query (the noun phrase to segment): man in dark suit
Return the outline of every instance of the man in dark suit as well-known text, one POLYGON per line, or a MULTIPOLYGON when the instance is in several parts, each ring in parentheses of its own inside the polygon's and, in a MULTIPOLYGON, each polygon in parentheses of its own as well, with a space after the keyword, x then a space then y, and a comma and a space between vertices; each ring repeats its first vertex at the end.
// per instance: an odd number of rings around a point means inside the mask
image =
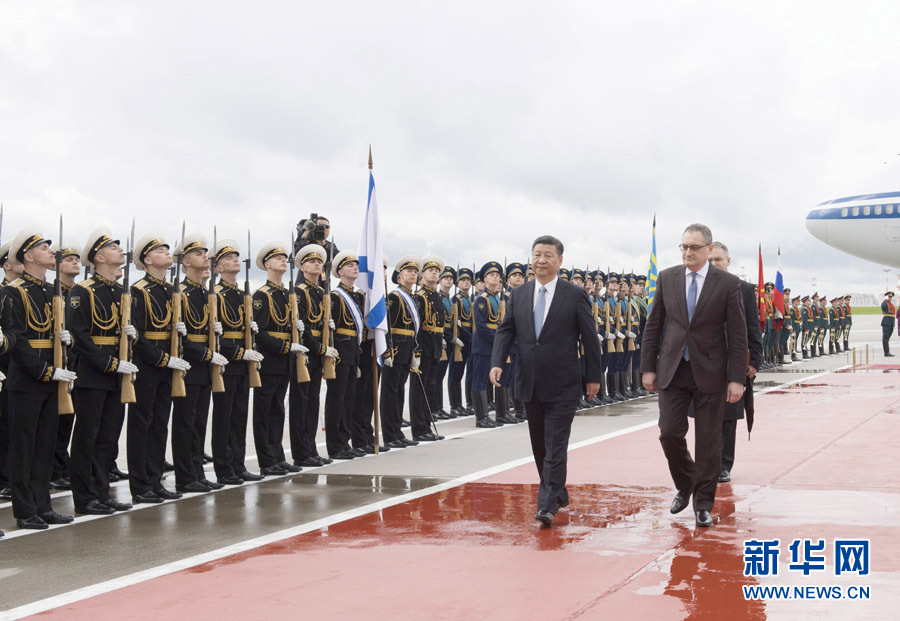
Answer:
POLYGON ((580 337, 584 347, 587 401, 598 393, 601 370, 600 346, 591 310, 591 304, 585 289, 557 278, 563 259, 563 244, 551 235, 536 238, 532 248, 532 264, 536 278, 512 291, 493 345, 490 377, 494 386, 500 388, 502 369, 514 342, 518 341, 515 393, 525 404, 533 452, 540 479, 537 520, 549 527, 557 510, 570 504, 565 486, 568 440, 577 405, 582 396, 582 372, 578 357, 580 337))
MULTIPOLYGON (((745 409, 747 413, 748 432, 752 425, 753 405, 753 382, 762 359, 762 342, 759 321, 758 307, 753 285, 748 282, 740 281, 741 292, 746 320, 749 357, 744 393, 741 399, 734 403, 729 403, 725 405, 722 434, 722 451, 721 470, 718 477, 718 482, 728 482, 732 479, 730 473, 734 465, 737 421, 744 418, 745 409)), ((727 246, 720 242, 714 242, 712 251, 709 258, 711 265, 727 271, 731 261, 727 246)))
POLYGON ((661 443, 668 462, 671 475, 678 491, 670 510, 675 514, 685 509, 692 494, 697 526, 712 526, 711 512, 721 463, 722 444, 721 439, 724 404, 737 402, 742 397, 747 367, 747 328, 738 278, 710 265, 708 260, 712 249, 712 233, 704 224, 691 224, 684 231, 681 245, 683 264, 665 269, 659 274, 655 296, 644 333, 641 364, 643 385, 650 392, 659 392, 661 443), (685 438, 688 428, 687 414, 692 403, 695 414, 695 441, 696 463, 689 452, 685 438))

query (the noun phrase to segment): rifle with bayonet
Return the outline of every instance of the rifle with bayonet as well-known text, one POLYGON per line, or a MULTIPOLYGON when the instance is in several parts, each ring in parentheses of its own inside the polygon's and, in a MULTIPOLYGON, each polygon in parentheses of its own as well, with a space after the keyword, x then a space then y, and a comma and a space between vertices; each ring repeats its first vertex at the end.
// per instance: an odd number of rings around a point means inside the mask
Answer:
MULTIPOLYGON (((616 353, 624 353, 624 348, 623 346, 624 338, 617 335, 621 334, 623 319, 621 313, 621 285, 622 281, 620 278, 619 285, 619 296, 616 297, 615 302, 615 328, 616 332, 615 349, 616 353)), ((620 273, 624 274, 624 270, 620 273)))
MULTIPOLYGON (((211 352, 219 353, 220 347, 219 336, 215 329, 215 324, 218 320, 218 301, 215 289, 216 279, 216 267, 215 250, 217 243, 217 228, 214 227, 213 245, 208 255, 210 274, 208 301, 209 318, 208 323, 208 347, 211 352)), ((212 393, 220 393, 225 392, 224 377, 224 367, 211 362, 210 366, 212 393)))
MULTIPOLYGON (((183 298, 180 286, 180 274, 182 261, 184 254, 183 250, 185 235, 185 224, 183 221, 181 239, 175 259, 174 288, 172 299, 172 327, 169 353, 171 357, 183 358, 183 348, 181 335, 175 326, 182 321, 182 308, 183 298)), ((172 369, 172 397, 186 397, 186 391, 184 379, 186 372, 179 369, 172 369)))
MULTIPOLYGON (((324 345, 329 348, 334 348, 334 341, 333 332, 330 327, 332 315, 331 290, 331 273, 330 273, 333 257, 333 253, 334 243, 330 243, 328 249, 328 260, 324 267, 325 291, 323 300, 324 308, 324 317, 322 335, 322 340, 324 345)), ((335 358, 328 356, 324 356, 323 365, 323 378, 327 380, 336 378, 336 362, 335 358)))
MULTIPOLYGON (((291 344, 301 344, 297 322, 299 318, 298 300, 294 280, 294 267, 295 263, 294 236, 292 232, 291 241, 291 252, 288 259, 290 279, 289 288, 290 293, 289 295, 291 335, 291 344)), ((307 366, 307 358, 304 352, 297 352, 296 357, 296 366, 297 382, 302 383, 309 382, 310 378, 307 366)))
POLYGON ((458 327, 459 329, 459 310, 458 305, 460 301, 457 297, 459 294, 458 280, 459 276, 459 265, 457 264, 455 288, 456 292, 453 298, 451 317, 452 325, 452 333, 454 344, 453 362, 463 362, 461 347, 458 343, 459 341, 458 327))
MULTIPOLYGON (((60 215, 59 236, 55 257, 56 279, 52 301, 53 325, 53 365, 57 368, 67 369, 67 348, 61 339, 61 334, 65 329, 65 306, 60 275, 61 270, 63 247, 63 219, 60 215)), ((58 414, 74 414, 74 408, 71 396, 72 384, 67 381, 57 381, 57 392, 58 414)))
MULTIPOLYGON (((133 353, 133 346, 132 339, 127 336, 125 328, 131 325, 130 265, 133 259, 135 228, 135 223, 133 218, 125 259, 123 282, 123 290, 120 300, 119 309, 121 321, 119 343, 119 360, 124 360, 132 363, 133 353)), ((134 373, 121 375, 121 403, 126 404, 136 402, 134 383, 136 378, 134 373)))
MULTIPOLYGON (((252 300, 252 295, 250 291, 250 268, 251 266, 250 233, 248 229, 247 254, 245 261, 245 278, 243 303, 244 325, 244 347, 248 350, 256 350, 255 336, 251 327, 251 322, 253 321, 252 300)), ((260 367, 260 363, 251 361, 248 368, 249 374, 249 387, 254 388, 261 387, 260 367)))
POLYGON ((633 286, 633 282, 629 289, 629 293, 627 301, 627 322, 626 327, 627 349, 630 352, 635 351, 634 337, 628 336, 630 334, 634 334, 633 327, 633 310, 632 306, 633 286))

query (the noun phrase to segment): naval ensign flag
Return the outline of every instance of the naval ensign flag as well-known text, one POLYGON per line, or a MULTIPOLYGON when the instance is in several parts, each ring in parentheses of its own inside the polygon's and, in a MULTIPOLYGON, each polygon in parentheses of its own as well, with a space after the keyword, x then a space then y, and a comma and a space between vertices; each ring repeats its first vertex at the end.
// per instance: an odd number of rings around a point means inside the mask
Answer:
POLYGON ((359 276, 356 284, 366 295, 365 313, 367 326, 370 332, 374 332, 375 347, 378 364, 381 365, 381 357, 386 349, 386 334, 388 329, 386 307, 385 274, 384 274, 381 230, 377 207, 374 178, 370 170, 367 207, 358 250, 359 264, 359 276))

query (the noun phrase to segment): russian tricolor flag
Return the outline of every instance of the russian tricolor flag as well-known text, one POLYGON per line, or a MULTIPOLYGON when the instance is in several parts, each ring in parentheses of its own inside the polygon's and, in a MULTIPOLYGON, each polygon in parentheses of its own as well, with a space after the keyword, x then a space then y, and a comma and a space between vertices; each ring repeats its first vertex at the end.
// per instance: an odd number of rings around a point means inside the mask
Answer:
POLYGON ((780 269, 780 246, 778 252, 777 269, 775 283, 775 288, 773 294, 773 300, 775 308, 775 319, 783 319, 785 315, 784 294, 783 279, 780 269))

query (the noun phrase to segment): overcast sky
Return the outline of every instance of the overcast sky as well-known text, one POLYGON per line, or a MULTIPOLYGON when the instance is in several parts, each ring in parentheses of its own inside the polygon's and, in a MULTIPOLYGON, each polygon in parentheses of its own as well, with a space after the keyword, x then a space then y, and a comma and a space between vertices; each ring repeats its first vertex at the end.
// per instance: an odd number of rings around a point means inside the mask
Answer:
POLYGON ((842 254, 807 234, 805 213, 855 180, 899 155, 900 4, 891 1, 846 3, 813 1, 479 2, 117 1, 3 2, 0 12, 0 195, 5 206, 3 240, 28 223, 38 223, 53 237, 59 212, 66 216, 67 236, 80 242, 98 225, 107 224, 123 237, 135 215, 138 235, 156 228, 173 242, 185 217, 189 228, 243 241, 250 226, 256 245, 288 237, 297 220, 313 211, 329 216, 339 247, 355 249, 366 204, 368 144, 373 145, 379 202, 388 255, 438 253, 451 265, 525 259, 535 236, 549 232, 564 240, 566 264, 646 272, 653 215, 657 215, 661 267, 681 260, 676 248, 685 224, 702 220, 732 249, 733 270, 755 278, 757 245, 762 242, 767 278, 774 280, 776 249, 781 246, 784 282, 796 292, 807 291, 814 276, 822 293, 883 292, 883 267, 842 254))

